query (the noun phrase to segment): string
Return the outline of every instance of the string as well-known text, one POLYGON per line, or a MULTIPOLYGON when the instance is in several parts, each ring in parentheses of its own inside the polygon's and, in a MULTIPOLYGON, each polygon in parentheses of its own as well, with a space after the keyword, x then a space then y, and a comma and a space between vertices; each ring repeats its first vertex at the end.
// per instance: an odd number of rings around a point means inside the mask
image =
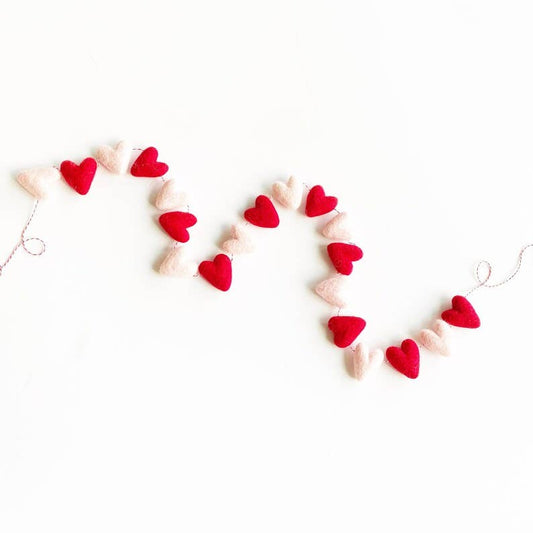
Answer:
POLYGON ((496 283, 488 284, 488 282, 491 278, 493 271, 491 263, 486 260, 482 260, 476 265, 475 274, 478 284, 469 291, 465 296, 468 296, 481 287, 490 288, 496 288, 505 285, 515 278, 521 269, 523 261, 524 254, 528 249, 533 247, 533 243, 530 243, 522 248, 519 253, 516 265, 513 271, 505 278, 501 281, 496 283), (482 278, 481 273, 482 266, 486 268, 486 274, 484 278, 482 278))

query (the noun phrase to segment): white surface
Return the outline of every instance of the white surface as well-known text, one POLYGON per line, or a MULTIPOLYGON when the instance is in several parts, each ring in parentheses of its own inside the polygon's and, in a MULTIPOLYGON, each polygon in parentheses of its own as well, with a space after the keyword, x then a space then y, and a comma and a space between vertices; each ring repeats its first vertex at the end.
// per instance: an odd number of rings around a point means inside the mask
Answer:
MULTIPOLYGON (((346 377, 341 352, 328 341, 323 325, 331 310, 310 289, 329 272, 315 221, 282 210, 279 230, 256 230, 258 252, 235 262, 235 282, 229 294, 217 293, 201 280, 181 281, 159 277, 153 269, 169 241, 154 222, 155 210, 148 201, 156 182, 101 174, 87 197, 78 197, 62 185, 39 213, 31 232, 48 240, 49 251, 39 260, 19 254, 0 279, 0 530, 7 533, 37 532, 354 532, 530 531, 532 527, 531 322, 532 257, 518 279, 504 289, 476 293, 472 299, 484 322, 480 331, 455 331, 453 356, 447 359, 423 353, 420 379, 411 382, 387 367, 363 385, 346 377)), ((272 181, 292 173, 341 197, 341 207, 352 213, 357 240, 366 252, 351 281, 351 310, 367 318, 366 341, 386 347, 425 326, 452 295, 472 286, 471 268, 479 258, 494 259, 498 276, 512 268, 518 247, 532 239, 531 187, 533 130, 532 5, 527 1, 183 2, 46 1, 6 3, 0 18, 2 82, 0 152, 1 251, 6 256, 32 204, 13 179, 16 169, 85 157, 99 144, 127 138, 137 146, 156 145, 189 196, 199 222, 192 232, 191 252, 198 259, 213 255, 224 232, 256 194, 265 192, 272 181)))

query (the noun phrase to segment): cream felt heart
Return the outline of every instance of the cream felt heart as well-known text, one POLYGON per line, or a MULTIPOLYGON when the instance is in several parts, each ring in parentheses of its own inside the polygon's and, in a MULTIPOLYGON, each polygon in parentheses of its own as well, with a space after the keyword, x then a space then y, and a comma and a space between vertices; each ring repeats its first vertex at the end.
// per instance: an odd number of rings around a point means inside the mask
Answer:
POLYGON ((423 329, 419 335, 419 341, 422 346, 431 352, 446 356, 450 354, 448 343, 449 326, 441 319, 437 319, 434 324, 432 329, 423 329))
POLYGON ((171 179, 165 181, 159 191, 155 200, 155 205, 158 209, 163 211, 181 208, 187 206, 188 202, 187 194, 185 192, 177 190, 177 184, 175 180, 171 179))
POLYGON ((353 350, 352 363, 352 368, 353 374, 356 379, 361 380, 369 373, 378 368, 384 362, 384 352, 379 349, 374 349, 369 351, 368 347, 363 343, 358 343, 353 350))
POLYGON ((45 199, 48 195, 50 186, 55 182, 59 180, 61 175, 58 169, 53 167, 41 167, 26 170, 19 173, 17 177, 18 183, 37 199, 45 199))
POLYGON ((288 179, 287 183, 279 182, 274 183, 272 189, 272 195, 277 202, 286 208, 297 209, 301 205, 303 190, 303 183, 292 176, 288 179))
POLYGON ((348 215, 343 212, 338 214, 327 223, 322 230, 322 234, 327 238, 333 240, 349 241, 352 237, 352 233, 349 227, 348 222, 348 215))
POLYGON ((197 271, 197 265, 191 262, 186 259, 185 248, 182 246, 173 246, 159 267, 159 272, 164 275, 184 277, 192 277, 197 271))
POLYGON ((223 242, 221 246, 222 250, 231 255, 236 255, 250 252, 254 250, 254 245, 252 240, 244 225, 238 224, 231 227, 231 238, 223 242))
POLYGON ((346 299, 344 295, 344 291, 345 281, 343 276, 337 275, 320 282, 316 287, 315 292, 327 302, 336 307, 341 308, 346 307, 346 299))
POLYGON ((117 174, 125 174, 128 168, 130 158, 132 149, 130 144, 125 141, 120 141, 114 148, 106 145, 100 146, 95 153, 95 159, 110 172, 117 174))

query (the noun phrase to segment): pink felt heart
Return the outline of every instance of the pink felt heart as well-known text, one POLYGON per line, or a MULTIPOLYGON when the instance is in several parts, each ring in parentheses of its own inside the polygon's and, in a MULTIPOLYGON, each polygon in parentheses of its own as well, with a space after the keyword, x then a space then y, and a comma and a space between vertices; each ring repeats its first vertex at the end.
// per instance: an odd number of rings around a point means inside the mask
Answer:
POLYGON ((348 215, 343 212, 338 214, 334 217, 326 224, 322 230, 322 234, 327 238, 333 240, 340 240, 349 241, 352 237, 352 233, 348 225, 348 215))
POLYGON ((361 380, 365 378, 370 373, 374 371, 384 362, 384 352, 379 349, 374 349, 369 351, 368 347, 363 343, 358 343, 353 350, 352 363, 352 368, 353 374, 356 379, 361 380))
POLYGON ((236 255, 250 252, 254 250, 254 245, 252 240, 244 225, 240 224, 232 226, 230 234, 231 238, 224 241, 221 246, 222 250, 231 255, 236 255))
POLYGON ((291 209, 298 209, 302 200, 303 188, 303 184, 293 176, 288 179, 287 183, 279 182, 274 183, 272 190, 272 195, 277 202, 284 207, 291 209))
POLYGON ((18 183, 37 199, 43 199, 48 196, 51 185, 59 180, 61 175, 58 169, 53 167, 40 167, 26 170, 19 173, 16 179, 17 179, 18 183))
POLYGON ((197 265, 186 260, 185 247, 181 246, 173 246, 159 267, 159 273, 166 275, 184 277, 192 277, 197 271, 197 265))
POLYGON ((106 145, 100 146, 95 153, 95 159, 110 172, 117 174, 125 174, 128 167, 132 149, 130 144, 125 141, 120 141, 114 148, 106 145))
POLYGON ((447 341, 450 328, 443 320, 437 319, 434 324, 432 329, 423 329, 419 334, 419 341, 422 346, 431 352, 446 356, 450 354, 448 343, 447 341))
POLYGON ((155 206, 162 211, 178 209, 187 206, 188 200, 185 192, 177 190, 177 183, 174 179, 169 179, 162 185, 155 200, 155 206))
POLYGON ((345 307, 346 303, 346 299, 343 293, 345 284, 343 276, 337 275, 320 282, 315 289, 316 293, 327 302, 336 307, 341 308, 345 307))

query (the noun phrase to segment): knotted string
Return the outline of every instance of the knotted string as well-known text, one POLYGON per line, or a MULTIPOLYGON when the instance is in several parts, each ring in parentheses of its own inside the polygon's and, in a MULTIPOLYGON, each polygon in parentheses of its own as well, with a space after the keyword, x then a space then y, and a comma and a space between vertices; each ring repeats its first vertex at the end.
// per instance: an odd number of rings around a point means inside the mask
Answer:
POLYGON ((19 241, 18 241, 5 261, 0 266, 0 277, 2 274, 4 269, 13 258, 18 250, 21 248, 30 255, 35 256, 41 256, 46 250, 46 243, 41 238, 35 237, 26 237, 26 233, 34 217, 36 211, 39 204, 39 200, 36 200, 31 213, 25 225, 22 230, 19 241), (39 243, 39 248, 36 250, 32 250, 28 245, 33 242, 39 243))

